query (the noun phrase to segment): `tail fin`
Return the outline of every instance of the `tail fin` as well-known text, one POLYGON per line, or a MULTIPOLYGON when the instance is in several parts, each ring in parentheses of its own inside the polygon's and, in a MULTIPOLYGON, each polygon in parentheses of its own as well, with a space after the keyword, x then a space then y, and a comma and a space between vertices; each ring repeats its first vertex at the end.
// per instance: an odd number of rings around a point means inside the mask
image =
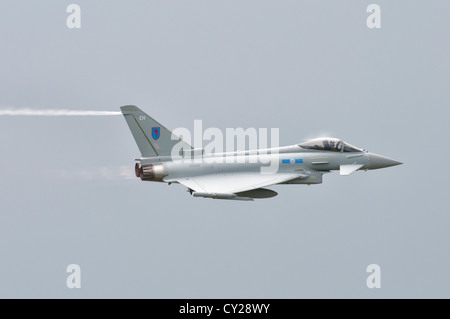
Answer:
POLYGON ((170 131, 137 107, 132 105, 122 106, 121 110, 130 129, 138 147, 143 157, 170 156, 173 147, 181 141, 184 149, 191 149, 190 145, 182 141, 170 131), (174 135, 175 140, 171 139, 174 135))

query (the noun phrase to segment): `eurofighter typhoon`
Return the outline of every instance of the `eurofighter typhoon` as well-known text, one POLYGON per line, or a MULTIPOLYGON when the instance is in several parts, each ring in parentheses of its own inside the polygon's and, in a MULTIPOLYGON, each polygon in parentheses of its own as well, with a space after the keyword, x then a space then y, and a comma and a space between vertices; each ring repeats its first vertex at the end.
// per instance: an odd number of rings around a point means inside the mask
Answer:
POLYGON ((129 105, 121 107, 122 112, 141 153, 141 158, 136 159, 135 172, 137 177, 144 181, 164 182, 169 184, 178 183, 185 186, 193 197, 235 200, 251 200, 276 196, 277 192, 263 187, 279 184, 304 184, 309 185, 322 183, 323 174, 336 170, 342 175, 349 175, 358 170, 372 170, 403 164, 387 157, 368 152, 336 138, 318 138, 295 145, 264 149, 216 153, 207 154, 204 149, 195 149, 180 137, 178 137, 151 117, 135 106, 129 105))

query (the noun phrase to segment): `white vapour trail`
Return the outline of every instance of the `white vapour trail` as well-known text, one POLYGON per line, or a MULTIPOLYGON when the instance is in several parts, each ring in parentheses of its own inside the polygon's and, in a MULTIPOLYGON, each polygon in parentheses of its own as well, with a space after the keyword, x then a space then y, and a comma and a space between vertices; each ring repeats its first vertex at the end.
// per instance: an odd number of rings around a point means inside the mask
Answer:
POLYGON ((53 177, 57 177, 61 179, 89 180, 128 180, 136 178, 135 173, 133 167, 125 166, 104 166, 102 167, 79 168, 73 169, 59 169, 53 170, 45 175, 53 177))
POLYGON ((27 108, 17 109, 8 108, 6 109, 0 109, 0 116, 105 116, 120 115, 123 113, 116 111, 118 112, 112 111, 100 111, 78 110, 54 109, 47 109, 39 110, 27 108))

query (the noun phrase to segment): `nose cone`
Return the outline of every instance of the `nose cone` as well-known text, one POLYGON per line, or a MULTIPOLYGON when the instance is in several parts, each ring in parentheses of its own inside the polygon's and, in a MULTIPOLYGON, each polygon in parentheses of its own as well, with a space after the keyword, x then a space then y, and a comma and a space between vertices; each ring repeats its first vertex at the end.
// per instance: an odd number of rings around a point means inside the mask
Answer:
POLYGON ((368 168, 371 169, 377 169, 389 167, 403 164, 403 163, 393 160, 387 157, 383 156, 377 154, 369 153, 369 164, 368 168))

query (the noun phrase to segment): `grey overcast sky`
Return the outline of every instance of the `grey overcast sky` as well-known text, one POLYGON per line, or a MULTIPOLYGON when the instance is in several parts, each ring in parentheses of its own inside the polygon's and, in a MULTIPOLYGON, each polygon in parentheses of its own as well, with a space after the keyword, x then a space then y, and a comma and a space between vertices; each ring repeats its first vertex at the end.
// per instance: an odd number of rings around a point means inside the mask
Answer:
POLYGON ((81 6, 81 29, 67 29, 66 22, 68 1, 0 1, 0 108, 64 109, 117 111, 121 105, 136 104, 169 128, 191 127, 197 118, 207 127, 280 128, 280 145, 291 145, 322 134, 336 136, 362 148, 405 162, 402 166, 344 176, 335 173, 324 176, 324 184, 312 186, 273 186, 280 196, 251 203, 191 198, 183 186, 145 183, 130 177, 139 152, 122 116, 100 117, 0 117, 0 298, 14 298, 387 298, 450 297, 450 220, 449 171, 450 40, 450 2, 445 0, 425 1, 363 1, 359 0, 329 1, 269 0, 189 1, 73 1, 81 6), (81 266, 81 289, 66 288, 66 266, 75 263, 81 266), (368 29, 366 6, 376 2, 381 8, 381 29, 368 29), (380 264, 382 289, 367 289, 368 264, 380 264))

